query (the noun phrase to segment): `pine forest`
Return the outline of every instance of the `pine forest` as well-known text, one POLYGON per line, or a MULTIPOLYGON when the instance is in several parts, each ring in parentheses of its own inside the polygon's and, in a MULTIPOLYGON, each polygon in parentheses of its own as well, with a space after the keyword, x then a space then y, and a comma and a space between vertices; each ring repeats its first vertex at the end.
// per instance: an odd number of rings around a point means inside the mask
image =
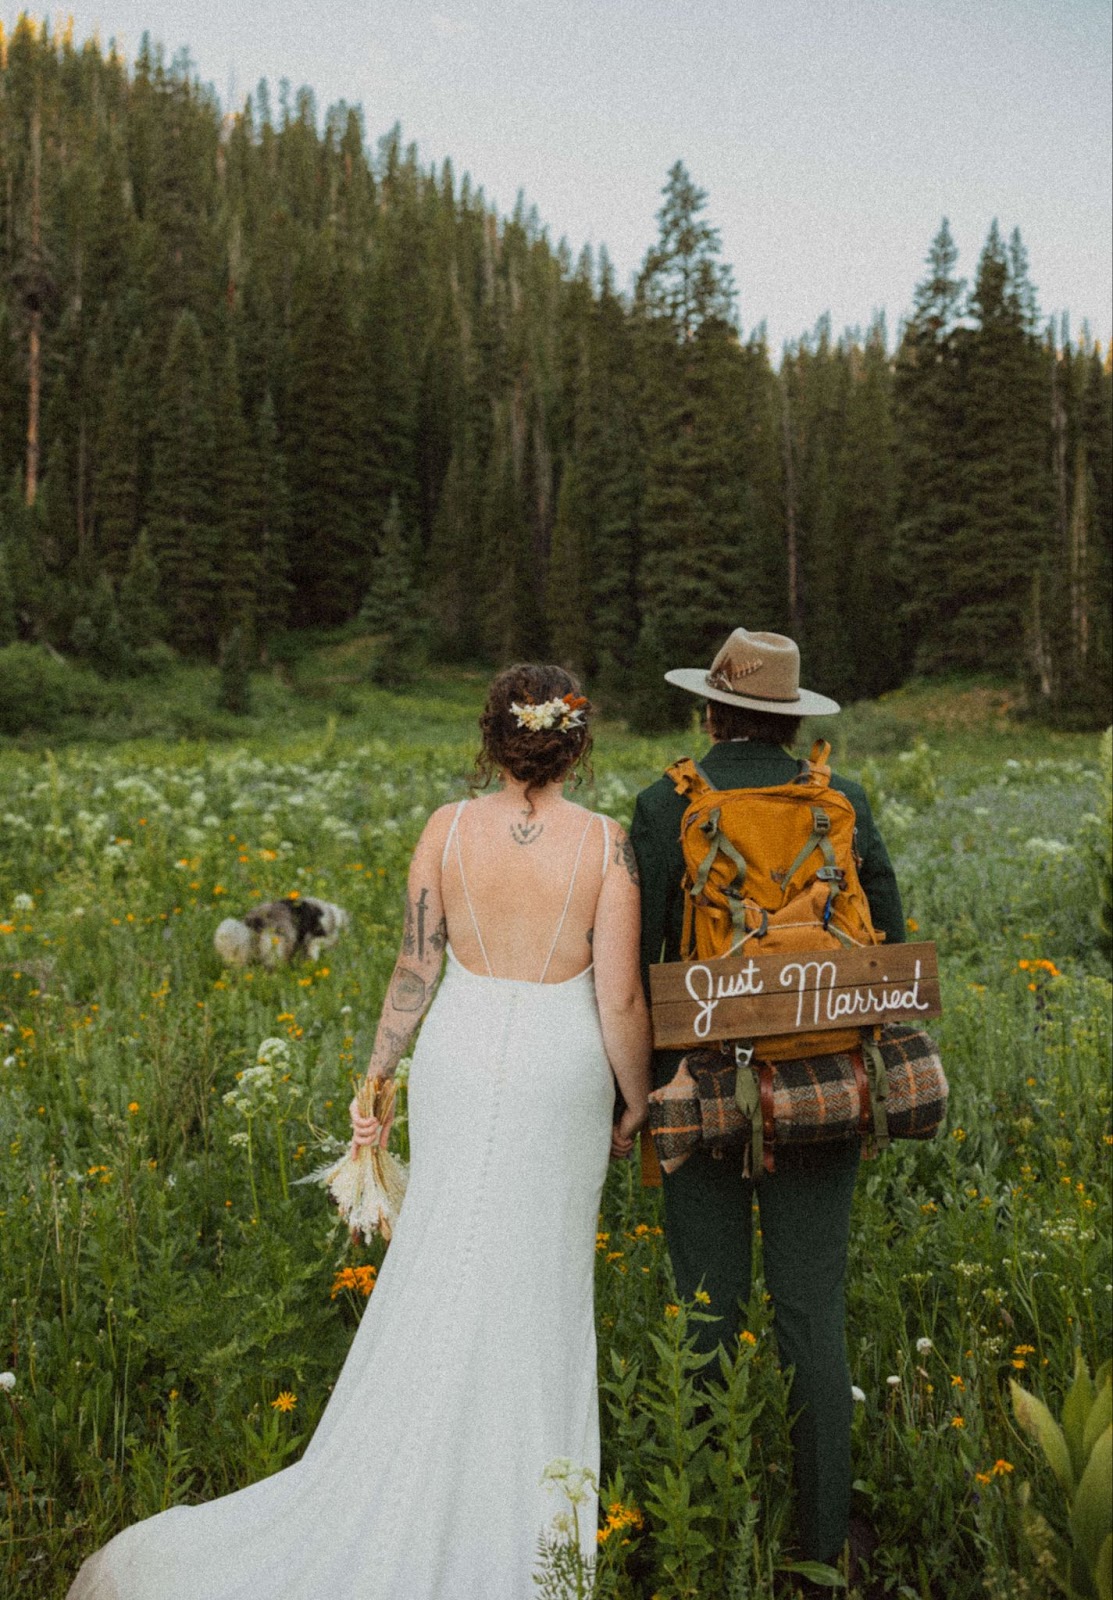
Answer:
POLYGON ((387 636, 398 675, 419 658, 489 665, 523 657, 559 659, 579 670, 603 704, 647 731, 688 713, 660 684, 664 665, 705 662, 733 625, 787 631, 802 643, 804 678, 843 701, 872 697, 917 676, 991 674, 1024 688, 1030 708, 1050 721, 1096 728, 1111 718, 1111 367, 1108 352, 1040 312, 1019 230, 990 225, 972 283, 956 277, 958 250, 947 223, 925 218, 925 263, 909 262, 910 312, 900 329, 835 332, 827 319, 776 353, 722 260, 713 203, 679 161, 664 178, 658 229, 631 290, 622 289, 604 252, 573 257, 524 203, 500 217, 471 178, 424 165, 396 127, 372 144, 360 110, 342 103, 321 114, 309 89, 258 90, 235 112, 146 40, 135 61, 23 18, 3 42, 0 77, 0 647, 38 645, 107 676, 151 672, 173 657, 262 663, 293 632, 364 628, 387 636))

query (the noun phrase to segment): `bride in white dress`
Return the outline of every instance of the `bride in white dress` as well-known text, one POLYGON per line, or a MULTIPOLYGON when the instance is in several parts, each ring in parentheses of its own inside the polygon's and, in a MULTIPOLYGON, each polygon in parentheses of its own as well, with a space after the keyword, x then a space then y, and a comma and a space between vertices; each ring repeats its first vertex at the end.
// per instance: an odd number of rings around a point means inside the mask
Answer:
MULTIPOLYGON (((591 743, 575 681, 558 668, 516 667, 494 679, 484 714, 482 767, 501 776, 499 791, 433 813, 410 863, 404 937, 378 1027, 368 1074, 392 1074, 424 1018, 408 1084, 412 1165, 407 1196, 377 1284, 318 1426, 299 1462, 246 1488, 201 1505, 173 1508, 125 1529, 82 1565, 66 1600, 530 1600, 540 1539, 565 1506, 541 1478, 555 1457, 599 1473, 593 1278, 598 1206, 609 1155, 627 1155, 645 1114, 650 1037, 638 968, 639 905, 633 855, 621 827, 566 800, 561 786, 591 743), (616 1078, 626 1107, 614 1123, 616 1078)), ((596 1503, 592 1494, 579 1510, 583 1554, 595 1552, 596 1503)), ((361 1143, 389 1135, 352 1103, 353 1139, 361 1143)))

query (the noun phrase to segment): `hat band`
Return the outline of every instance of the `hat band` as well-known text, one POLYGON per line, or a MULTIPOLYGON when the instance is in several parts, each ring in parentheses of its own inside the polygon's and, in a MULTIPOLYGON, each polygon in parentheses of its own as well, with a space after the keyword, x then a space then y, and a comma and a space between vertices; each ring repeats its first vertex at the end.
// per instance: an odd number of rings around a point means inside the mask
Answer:
POLYGON ((790 695, 779 695, 763 694, 748 684, 744 690, 736 687, 724 672, 720 671, 713 674, 708 672, 706 680, 709 687, 744 697, 763 700, 773 703, 798 703, 800 698, 798 688, 790 695))

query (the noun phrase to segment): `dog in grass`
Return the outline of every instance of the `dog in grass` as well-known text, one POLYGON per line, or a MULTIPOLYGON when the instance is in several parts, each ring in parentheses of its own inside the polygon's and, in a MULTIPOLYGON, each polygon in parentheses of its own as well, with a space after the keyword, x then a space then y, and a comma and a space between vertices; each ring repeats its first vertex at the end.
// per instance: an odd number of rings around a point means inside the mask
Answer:
POLYGON ((214 946, 223 963, 229 966, 245 966, 259 962, 269 969, 303 959, 315 962, 322 951, 335 945, 350 920, 348 912, 337 905, 310 897, 291 896, 283 899, 264 903, 254 908, 241 919, 228 918, 221 922, 214 934, 214 946))

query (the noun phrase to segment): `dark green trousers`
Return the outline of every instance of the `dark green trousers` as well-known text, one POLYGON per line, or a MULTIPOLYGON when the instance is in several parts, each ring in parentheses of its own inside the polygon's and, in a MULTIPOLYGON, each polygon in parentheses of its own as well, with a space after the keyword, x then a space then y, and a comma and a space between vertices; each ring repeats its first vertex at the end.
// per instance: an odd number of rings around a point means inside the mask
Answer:
POLYGON ((775 1332, 782 1366, 793 1368, 791 1391, 793 1465, 800 1541, 805 1558, 833 1563, 847 1538, 851 1480, 850 1459, 851 1383, 846 1356, 844 1288, 851 1202, 860 1156, 858 1140, 777 1155, 776 1171, 752 1182, 743 1178, 741 1151, 717 1160, 700 1151, 664 1181, 666 1237, 680 1296, 689 1299, 702 1284, 718 1322, 697 1324, 703 1349, 734 1342, 751 1292, 753 1201, 756 1196, 761 1229, 765 1286, 772 1299, 775 1332))

